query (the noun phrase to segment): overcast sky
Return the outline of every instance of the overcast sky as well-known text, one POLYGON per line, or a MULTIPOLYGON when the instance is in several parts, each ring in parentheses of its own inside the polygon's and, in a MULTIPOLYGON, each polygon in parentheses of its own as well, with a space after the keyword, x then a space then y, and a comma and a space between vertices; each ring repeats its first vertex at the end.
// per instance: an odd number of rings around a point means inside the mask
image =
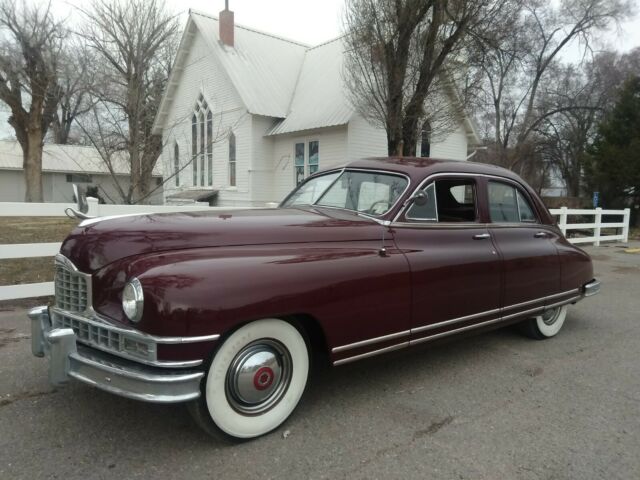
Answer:
MULTIPOLYGON (((229 0, 229 8, 234 11, 236 23, 279 35, 313 45, 337 37, 341 30, 341 16, 344 0, 229 0)), ((633 21, 627 22, 619 33, 611 31, 606 37, 606 42, 611 48, 622 51, 626 51, 636 46, 640 46, 640 17, 636 17, 633 21)), ((165 0, 168 6, 178 13, 186 13, 189 8, 216 15, 224 8, 225 0, 165 0)))
MULTIPOLYGON (((315 45, 339 36, 341 32, 341 16, 344 0, 229 0, 230 9, 234 11, 236 23, 312 45, 315 45)), ((640 45, 640 15, 632 20, 623 24, 619 30, 614 30, 605 35, 596 46, 601 49, 606 47, 624 52, 640 45)), ((217 16, 220 10, 224 9, 224 0, 165 0, 169 8, 179 15, 184 25, 189 8, 217 16)), ((70 5, 82 5, 87 3, 82 0, 52 0, 55 13, 60 16, 70 15, 76 17, 70 5)), ((0 105, 0 139, 13 132, 6 122, 7 114, 5 105, 0 105)), ((579 49, 576 45, 566 51, 564 57, 568 60, 579 60, 579 49)))

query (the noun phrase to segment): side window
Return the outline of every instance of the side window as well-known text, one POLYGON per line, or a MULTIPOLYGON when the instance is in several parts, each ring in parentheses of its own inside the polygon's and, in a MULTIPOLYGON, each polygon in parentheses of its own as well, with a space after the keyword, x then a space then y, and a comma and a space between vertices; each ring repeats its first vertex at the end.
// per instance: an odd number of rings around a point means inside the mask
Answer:
POLYGON ((431 182, 423 191, 427 197, 425 205, 421 205, 413 204, 408 211, 405 218, 412 220, 433 221, 438 222, 436 203, 435 190, 435 184, 431 182))
POLYGON ((436 180, 423 190, 427 197, 425 205, 413 204, 406 213, 406 220, 441 222, 475 222, 477 218, 476 199, 476 189, 474 180, 466 178, 436 180))
POLYGON ((522 194, 513 186, 500 182, 490 181, 488 185, 489 202, 489 206, 491 221, 495 223, 505 223, 536 222, 537 219, 530 204, 522 194))
POLYGON ((536 223, 537 219, 530 204, 521 192, 517 190, 517 200, 519 209, 520 219, 521 222, 536 223))

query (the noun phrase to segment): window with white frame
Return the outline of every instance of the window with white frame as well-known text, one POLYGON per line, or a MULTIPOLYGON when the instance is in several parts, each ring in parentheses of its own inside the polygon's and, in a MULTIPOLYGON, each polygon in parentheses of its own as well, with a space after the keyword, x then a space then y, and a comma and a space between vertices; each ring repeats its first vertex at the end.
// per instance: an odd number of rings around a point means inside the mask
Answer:
POLYGON ((201 93, 196 102, 192 118, 192 159, 193 181, 193 186, 212 186, 213 182, 213 116, 209 106, 201 93))
POLYGON ((174 141, 174 170, 175 186, 179 186, 180 184, 179 176, 180 170, 179 149, 178 143, 174 141))
POLYGON ((296 185, 300 184, 306 177, 317 172, 319 168, 319 140, 313 140, 306 142, 299 142, 295 143, 294 152, 294 172, 296 185))
POLYGON ((229 187, 236 187, 236 138, 235 134, 231 131, 229 135, 228 142, 228 158, 229 180, 229 187))

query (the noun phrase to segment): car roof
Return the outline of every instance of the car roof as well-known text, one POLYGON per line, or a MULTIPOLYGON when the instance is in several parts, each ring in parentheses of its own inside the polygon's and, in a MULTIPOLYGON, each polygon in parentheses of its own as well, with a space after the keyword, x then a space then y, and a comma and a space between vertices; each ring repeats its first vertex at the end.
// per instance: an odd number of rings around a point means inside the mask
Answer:
POLYGON ((341 166, 343 168, 361 168, 383 170, 394 172, 402 173, 408 176, 413 180, 419 180, 434 173, 446 172, 480 174, 494 175, 522 181, 516 174, 509 170, 498 166, 462 160, 459 161, 418 157, 371 157, 350 162, 341 166))

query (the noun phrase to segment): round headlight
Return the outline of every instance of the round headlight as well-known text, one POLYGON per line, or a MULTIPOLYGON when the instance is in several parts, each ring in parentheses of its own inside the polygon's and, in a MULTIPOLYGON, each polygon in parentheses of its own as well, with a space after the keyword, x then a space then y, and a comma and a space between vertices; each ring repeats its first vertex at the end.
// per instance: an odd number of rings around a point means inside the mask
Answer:
POLYGON ((138 279, 134 277, 125 285, 122 296, 122 306, 125 314, 132 322, 137 322, 141 319, 143 310, 143 301, 144 303, 142 285, 138 279))

